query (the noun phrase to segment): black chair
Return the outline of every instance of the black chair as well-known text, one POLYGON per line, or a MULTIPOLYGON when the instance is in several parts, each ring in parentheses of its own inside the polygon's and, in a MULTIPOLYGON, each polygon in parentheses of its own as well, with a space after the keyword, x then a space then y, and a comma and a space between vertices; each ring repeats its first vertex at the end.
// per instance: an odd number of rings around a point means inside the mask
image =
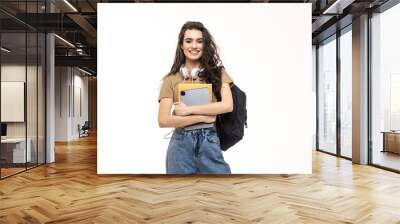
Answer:
POLYGON ((79 133, 79 138, 82 137, 86 137, 90 134, 88 133, 90 128, 89 121, 85 121, 84 125, 80 127, 80 125, 78 125, 79 133))

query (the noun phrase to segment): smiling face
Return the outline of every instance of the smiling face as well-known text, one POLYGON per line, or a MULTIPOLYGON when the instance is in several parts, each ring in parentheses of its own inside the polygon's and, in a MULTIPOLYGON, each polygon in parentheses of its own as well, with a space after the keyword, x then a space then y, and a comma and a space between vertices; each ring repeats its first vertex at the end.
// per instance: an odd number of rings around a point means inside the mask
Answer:
POLYGON ((200 59, 203 53, 203 36, 201 31, 194 29, 189 29, 185 31, 183 41, 181 47, 187 60, 196 61, 200 59))

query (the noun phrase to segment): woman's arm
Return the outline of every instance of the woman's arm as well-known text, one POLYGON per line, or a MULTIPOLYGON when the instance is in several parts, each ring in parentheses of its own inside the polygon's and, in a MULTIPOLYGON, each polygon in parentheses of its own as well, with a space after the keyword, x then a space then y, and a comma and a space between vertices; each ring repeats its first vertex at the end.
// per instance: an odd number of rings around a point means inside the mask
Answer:
POLYGON ((184 127, 192 124, 201 123, 199 122, 211 123, 215 121, 216 117, 214 116, 193 115, 187 116, 181 116, 171 115, 172 102, 172 98, 162 98, 159 105, 158 119, 159 127, 163 128, 166 127, 184 127))
POLYGON ((221 89, 221 101, 207 104, 191 106, 187 106, 181 103, 177 103, 175 109, 175 114, 183 116, 188 115, 194 114, 197 115, 216 115, 225 113, 232 112, 233 108, 233 102, 232 95, 230 87, 228 83, 223 83, 221 89))

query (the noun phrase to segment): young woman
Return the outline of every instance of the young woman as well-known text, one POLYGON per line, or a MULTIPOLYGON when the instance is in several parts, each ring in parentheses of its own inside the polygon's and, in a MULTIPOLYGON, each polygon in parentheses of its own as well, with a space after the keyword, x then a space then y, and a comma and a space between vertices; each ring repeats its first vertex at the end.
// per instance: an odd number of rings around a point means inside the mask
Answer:
POLYGON ((214 123, 216 119, 216 115, 231 112, 233 108, 233 102, 230 87, 232 81, 224 69, 218 54, 216 45, 211 35, 201 22, 186 22, 182 27, 179 34, 175 58, 170 72, 164 77, 159 96, 159 106, 158 121, 160 127, 175 127, 174 132, 169 143, 167 154, 166 163, 167 174, 193 174, 197 173, 208 174, 230 174, 230 167, 224 160, 220 147, 219 139, 216 131, 215 124, 214 127, 191 130, 184 130, 183 127, 198 123, 214 123), (203 105, 187 106, 182 103, 177 102, 178 95, 177 88, 177 84, 186 82, 203 83, 211 83, 213 92, 212 103, 203 105), (171 114, 171 109, 173 105, 175 106, 174 113, 171 114), (217 97, 221 99, 217 102, 217 97))

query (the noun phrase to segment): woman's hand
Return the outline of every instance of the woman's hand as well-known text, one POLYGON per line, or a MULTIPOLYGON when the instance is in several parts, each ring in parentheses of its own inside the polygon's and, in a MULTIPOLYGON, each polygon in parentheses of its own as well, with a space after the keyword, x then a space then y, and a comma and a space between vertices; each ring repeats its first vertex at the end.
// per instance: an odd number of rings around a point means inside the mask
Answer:
POLYGON ((203 115, 202 118, 204 123, 212 123, 216 121, 216 115, 203 115))
MULTIPOLYGON (((175 105, 174 114, 178 116, 187 116, 192 114, 191 109, 191 107, 186 105, 182 102, 175 102, 174 105, 175 105)), ((208 123, 212 123, 216 121, 216 115, 200 115, 201 122, 208 123)))
POLYGON ((174 103, 175 109, 174 108, 175 115, 182 116, 186 116, 191 114, 190 107, 186 106, 183 102, 176 102, 174 103))

